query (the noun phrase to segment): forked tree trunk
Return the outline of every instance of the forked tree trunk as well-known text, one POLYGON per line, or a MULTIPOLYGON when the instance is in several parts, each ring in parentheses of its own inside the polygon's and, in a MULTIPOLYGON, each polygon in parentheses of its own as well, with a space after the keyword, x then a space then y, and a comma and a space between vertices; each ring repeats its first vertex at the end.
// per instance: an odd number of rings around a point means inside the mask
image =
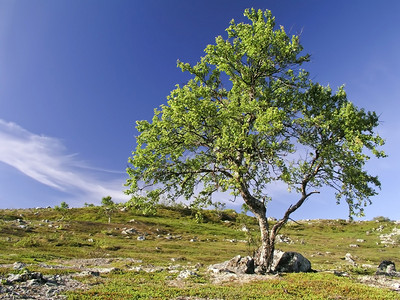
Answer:
MULTIPOLYGON (((290 215, 300 207, 309 196, 315 193, 319 193, 318 191, 314 191, 307 194, 306 191, 306 186, 310 178, 308 177, 304 179, 302 186, 302 196, 296 204, 289 206, 282 219, 281 219, 274 224, 270 230, 266 215, 266 208, 264 204, 253 197, 250 194, 247 190, 242 191, 242 196, 245 202, 254 214, 258 221, 261 235, 261 245, 254 257, 255 268, 256 272, 263 273, 271 272, 272 263, 273 263, 276 236, 289 219, 290 215)), ((319 167, 315 170, 315 175, 318 171, 319 167)))
POLYGON ((251 196, 249 192, 245 189, 243 189, 242 194, 243 199, 255 216, 258 221, 260 230, 261 238, 261 246, 257 251, 254 256, 255 271, 258 273, 264 274, 271 271, 274 256, 275 244, 276 235, 288 219, 291 212, 289 208, 284 217, 284 218, 279 221, 270 229, 266 215, 266 208, 264 203, 258 200, 251 196))
POLYGON ((264 274, 271 271, 271 268, 273 260, 275 245, 275 234, 270 231, 268 222, 265 214, 256 214, 256 217, 259 223, 261 238, 261 246, 257 251, 255 255, 254 260, 256 272, 264 274))

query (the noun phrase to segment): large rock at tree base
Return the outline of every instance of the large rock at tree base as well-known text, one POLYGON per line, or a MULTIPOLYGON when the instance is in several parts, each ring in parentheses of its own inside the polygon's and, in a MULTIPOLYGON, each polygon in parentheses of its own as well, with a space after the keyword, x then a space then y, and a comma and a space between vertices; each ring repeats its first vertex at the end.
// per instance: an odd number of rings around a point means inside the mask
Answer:
POLYGON ((226 272, 240 274, 253 274, 254 272, 254 260, 250 256, 242 257, 239 255, 231 259, 222 263, 218 264, 210 265, 208 269, 208 270, 213 272, 215 273, 226 272))
POLYGON ((274 250, 274 257, 271 269, 272 272, 284 272, 289 273, 308 272, 312 271, 311 266, 311 262, 301 254, 296 252, 285 252, 278 250, 274 250))
MULTIPOLYGON (((284 252, 279 250, 275 250, 274 255, 274 259, 271 268, 271 272, 285 272, 289 273, 296 272, 308 272, 312 271, 310 261, 303 256, 299 253, 295 252, 284 252)), ((249 256, 245 257, 238 255, 231 259, 222 263, 218 264, 210 265, 208 269, 210 271, 216 273, 226 272, 240 274, 252 274, 256 271, 254 263, 254 259, 249 256)))

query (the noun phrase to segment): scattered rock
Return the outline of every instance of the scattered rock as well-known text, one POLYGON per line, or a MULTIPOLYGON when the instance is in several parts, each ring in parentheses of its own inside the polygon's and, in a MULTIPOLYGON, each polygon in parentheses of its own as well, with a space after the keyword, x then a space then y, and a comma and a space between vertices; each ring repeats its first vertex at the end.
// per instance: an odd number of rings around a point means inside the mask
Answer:
POLYGON ((375 287, 384 288, 390 289, 394 291, 400 292, 400 283, 399 279, 395 278, 392 278, 388 276, 380 276, 376 275, 374 276, 362 276, 358 278, 359 281, 363 284, 364 284, 375 287))
POLYGON ((354 259, 350 253, 347 253, 344 258, 344 259, 352 265, 355 266, 357 265, 354 259))
POLYGON ((137 239, 138 241, 142 241, 146 240, 145 236, 138 236, 137 239))
POLYGON ((357 248, 360 246, 356 244, 350 244, 349 247, 352 248, 357 248))
POLYGON ((399 243, 400 239, 400 229, 396 228, 393 228, 392 232, 388 234, 382 234, 380 235, 381 243, 384 244, 389 244, 393 245, 399 243))
POLYGON ((195 276, 195 277, 199 276, 196 272, 189 270, 184 270, 182 271, 181 271, 177 277, 178 280, 187 279, 187 278, 195 276))
POLYGON ((83 271, 75 275, 75 276, 80 277, 97 276, 95 277, 100 276, 100 272, 96 271, 92 271, 87 270, 83 271))
POLYGON ((362 243, 367 242, 363 239, 357 239, 356 241, 360 243, 362 243))
POLYGON ((44 282, 44 280, 42 274, 38 272, 31 272, 27 271, 20 274, 10 274, 6 279, 6 284, 12 284, 16 282, 25 282, 31 280, 36 280, 40 282, 44 282))
POLYGON ((136 234, 137 232, 137 230, 133 228, 123 228, 121 232, 121 234, 126 235, 136 234))
POLYGON ((26 264, 21 262, 15 262, 13 265, 13 269, 16 270, 20 270, 26 267, 26 264))
POLYGON ((208 270, 214 273, 226 272, 230 273, 243 274, 253 274, 254 272, 254 260, 250 256, 244 257, 242 257, 239 255, 229 260, 219 264, 216 264, 209 266, 208 270))
POLYGON ((120 268, 112 267, 108 268, 98 268, 95 270, 101 274, 116 273, 123 271, 120 268))
POLYGON ((184 257, 175 257, 177 258, 173 258, 169 259, 173 262, 184 261, 188 260, 184 257))
POLYGON ((276 242, 279 243, 293 244, 293 242, 288 236, 282 235, 277 235, 276 238, 276 242))
POLYGON ((0 284, 0 299, 52 299, 56 300, 61 299, 65 299, 65 295, 59 295, 67 291, 81 289, 87 289, 88 287, 84 284, 78 281, 74 280, 68 275, 58 275, 44 276, 39 272, 31 272, 27 270, 21 274, 10 274, 4 278, 0 278, 3 284, 0 284))
POLYGON ((235 243, 238 241, 235 239, 225 239, 223 240, 231 243, 235 243))
POLYGON ((347 272, 343 272, 337 271, 335 269, 334 274, 334 275, 342 277, 350 277, 350 276, 347 272))
POLYGON ((396 272, 396 270, 394 262, 385 260, 381 262, 377 269, 376 274, 377 275, 382 275, 395 276, 399 276, 400 278, 400 272, 396 272))
POLYGON ((245 225, 244 224, 241 228, 241 231, 244 232, 249 232, 249 230, 247 226, 245 225))

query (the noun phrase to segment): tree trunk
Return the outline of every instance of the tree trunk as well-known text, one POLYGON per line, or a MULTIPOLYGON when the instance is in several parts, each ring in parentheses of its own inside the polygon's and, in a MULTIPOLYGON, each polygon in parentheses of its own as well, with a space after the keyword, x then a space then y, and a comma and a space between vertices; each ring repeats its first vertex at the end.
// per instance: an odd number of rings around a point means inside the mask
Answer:
POLYGON ((258 273, 264 274, 271 271, 271 267, 273 262, 274 253, 275 239, 277 233, 283 224, 283 222, 279 222, 273 226, 272 230, 269 229, 269 225, 266 216, 266 208, 264 202, 260 201, 255 198, 249 193, 247 188, 244 186, 241 193, 243 198, 245 202, 253 213, 258 221, 260 230, 261 238, 261 246, 256 252, 254 256, 254 260, 255 270, 258 273))
POLYGON ((270 232, 268 222, 266 218, 266 214, 264 210, 264 212, 254 213, 259 223, 261 238, 261 246, 257 251, 254 258, 255 268, 256 272, 259 273, 264 274, 271 271, 271 268, 273 260, 275 241, 275 236, 274 232, 270 232))

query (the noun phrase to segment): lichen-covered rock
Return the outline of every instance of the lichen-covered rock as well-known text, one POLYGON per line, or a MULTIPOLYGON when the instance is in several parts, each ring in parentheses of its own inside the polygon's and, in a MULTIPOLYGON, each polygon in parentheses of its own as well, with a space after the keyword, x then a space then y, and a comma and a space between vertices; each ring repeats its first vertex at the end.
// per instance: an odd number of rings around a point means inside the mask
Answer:
POLYGON ((381 262, 377 269, 376 274, 379 275, 385 275, 398 276, 399 274, 396 270, 394 262, 386 260, 385 260, 381 262))
POLYGON ((212 265, 207 269, 215 273, 223 272, 227 272, 239 274, 253 274, 254 272, 254 260, 250 257, 251 256, 243 257, 239 255, 231 259, 222 263, 212 265))
POLYGON ((301 254, 296 252, 284 252, 279 250, 275 250, 273 262, 272 266, 271 271, 276 272, 296 273, 301 272, 308 272, 312 271, 311 266, 311 262, 301 254))

